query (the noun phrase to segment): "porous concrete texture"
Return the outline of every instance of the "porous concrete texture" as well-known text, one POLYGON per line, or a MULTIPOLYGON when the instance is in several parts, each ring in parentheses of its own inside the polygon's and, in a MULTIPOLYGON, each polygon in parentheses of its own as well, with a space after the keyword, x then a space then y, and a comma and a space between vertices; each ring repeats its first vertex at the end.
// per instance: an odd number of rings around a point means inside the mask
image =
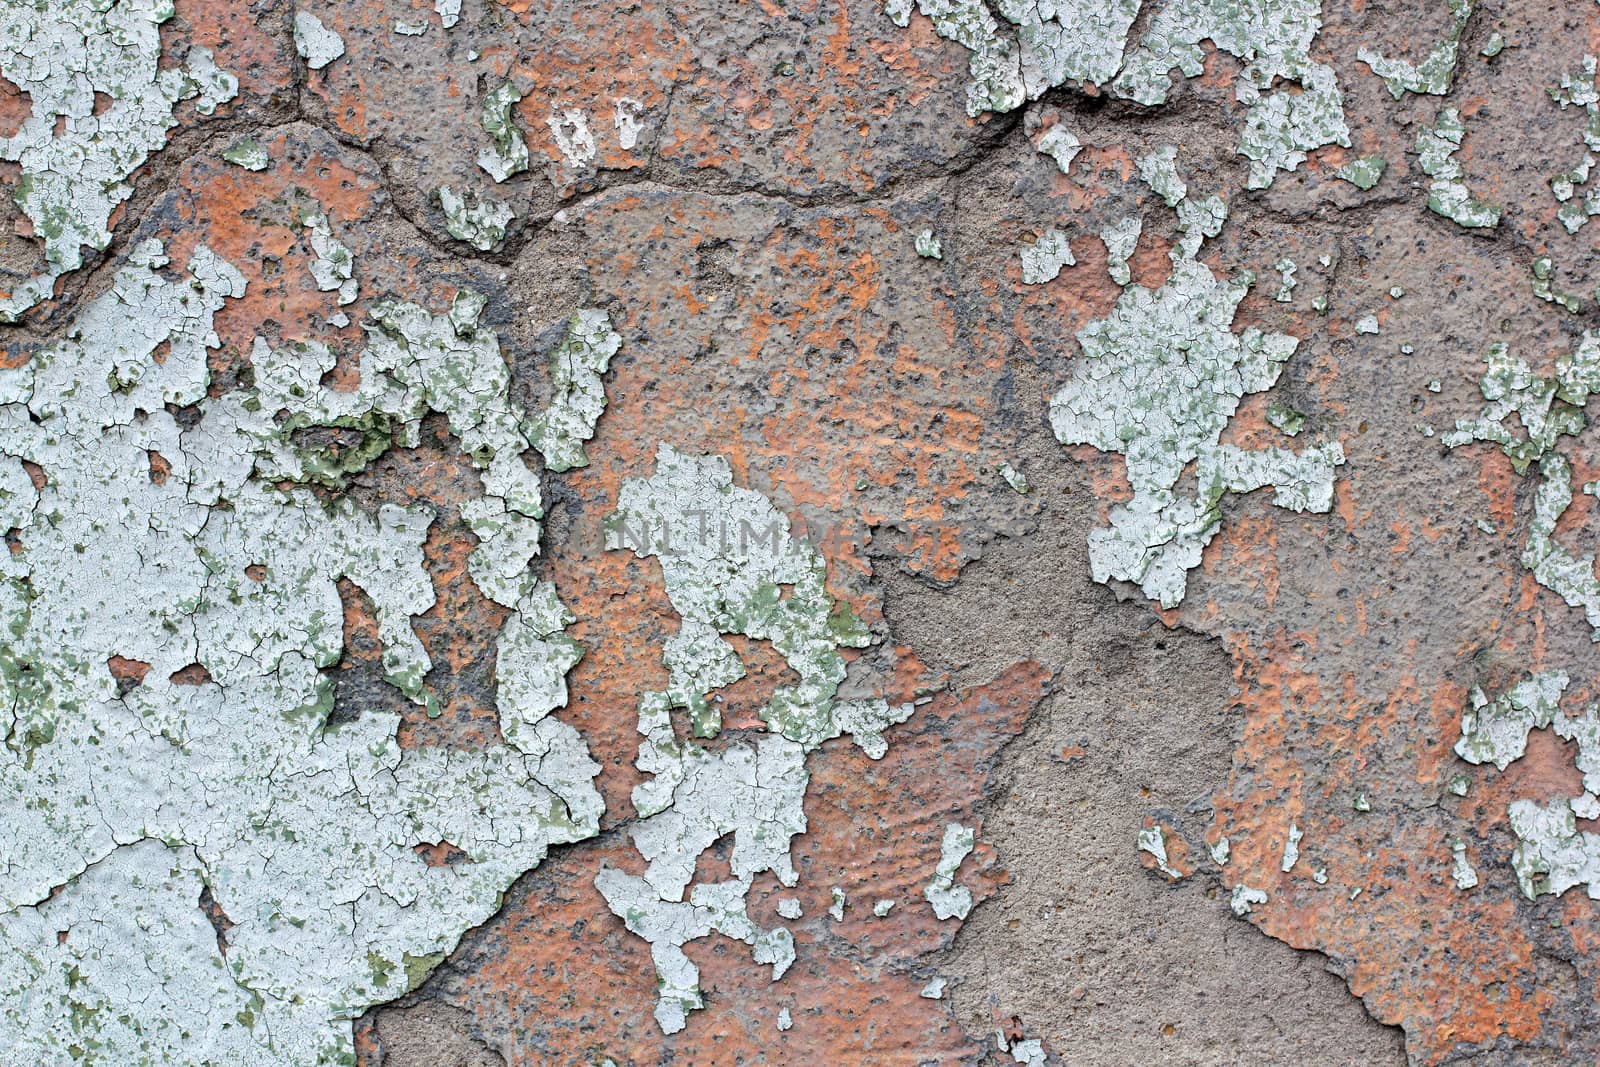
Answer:
POLYGON ((0 616, 0 813, 0 1062, 425 1067, 501 1064, 1591 1064, 1600 1058, 1595 988, 1600 975, 1600 651, 1600 439, 1588 424, 1600 389, 1600 4, 1570 1, 879 0, 548 2, 541 0, 0 0, 0 616))

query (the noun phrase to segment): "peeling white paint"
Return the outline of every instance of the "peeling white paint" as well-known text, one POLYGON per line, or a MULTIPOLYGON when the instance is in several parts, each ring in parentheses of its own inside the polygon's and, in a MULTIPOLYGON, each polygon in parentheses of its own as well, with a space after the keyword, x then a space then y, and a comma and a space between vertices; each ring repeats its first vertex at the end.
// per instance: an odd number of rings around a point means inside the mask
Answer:
POLYGON ((1168 148, 1138 160, 1141 176, 1178 212, 1181 240, 1171 253, 1172 274, 1158 290, 1128 284, 1109 318, 1091 323, 1077 335, 1083 354, 1066 385, 1051 399, 1050 416, 1055 435, 1064 444, 1083 444, 1124 455, 1132 499, 1111 509, 1110 526, 1090 531, 1090 568, 1095 581, 1135 581, 1147 595, 1169 609, 1183 600, 1189 571, 1221 524, 1220 500, 1227 493, 1274 487, 1274 504, 1296 511, 1326 512, 1331 507, 1334 469, 1344 461, 1341 445, 1332 442, 1297 453, 1277 448, 1246 451, 1219 441, 1243 396, 1271 388, 1299 341, 1252 327, 1237 335, 1229 327, 1249 284, 1224 282, 1195 259, 1203 241, 1219 232, 1227 211, 1218 197, 1193 202, 1174 165, 1175 150, 1168 148), (1193 498, 1179 491, 1179 481, 1189 464, 1197 464, 1198 490, 1193 498))
POLYGON ((619 97, 614 101, 613 120, 620 148, 626 151, 632 151, 637 144, 642 127, 640 118, 644 110, 643 103, 628 97, 619 97))
POLYGON ((1075 261, 1066 235, 1057 229, 1049 228, 1031 244, 1023 244, 1020 250, 1023 284, 1038 285, 1048 283, 1056 278, 1063 267, 1074 265, 1075 261))
POLYGON ((598 152, 597 142, 589 127, 586 114, 579 109, 568 108, 550 114, 546 121, 555 145, 569 168, 580 171, 594 159, 598 152))
POLYGON ((1234 914, 1241 917, 1251 913, 1255 905, 1264 904, 1270 899, 1265 891, 1240 884, 1235 886, 1230 895, 1230 907, 1234 914))
POLYGON ((19 164, 14 198, 43 246, 46 270, 18 284, 0 303, 0 323, 10 323, 51 295, 56 280, 83 265, 83 248, 102 251, 110 244, 110 216, 134 193, 128 179, 166 142, 178 102, 194 98, 196 111, 205 115, 237 95, 238 79, 217 67, 209 49, 191 48, 187 68, 163 67, 160 28, 175 12, 165 0, 134 0, 114 4, 93 0, 53 0, 49 3, 12 3, 0 6, 0 75, 26 93, 31 102, 29 115, 13 135, 0 138, 0 159, 19 164), (97 108, 97 93, 110 103, 97 108))
MULTIPOLYGON (((789 854, 791 838, 805 829, 806 756, 824 742, 847 732, 869 758, 881 758, 888 746, 882 731, 910 716, 911 705, 892 707, 882 700, 838 701, 837 691, 846 674, 841 648, 867 646, 872 638, 856 617, 826 591, 826 564, 815 548, 792 534, 789 522, 760 492, 734 487, 729 463, 718 456, 693 457, 662 444, 653 476, 625 482, 609 525, 612 546, 659 560, 669 599, 683 621, 664 651, 669 688, 640 696, 638 769, 651 776, 633 790, 639 820, 630 836, 647 865, 642 877, 603 869, 595 885, 632 932, 650 941, 661 988, 655 1016, 667 1034, 683 1028, 687 1012, 702 1006, 697 970, 681 946, 716 931, 752 945, 755 961, 771 964, 776 981, 793 961, 792 937, 786 928, 762 929, 749 920, 745 900, 755 876, 770 870, 785 887, 798 882, 789 854), (678 736, 671 717, 686 714, 693 737, 714 738, 721 730, 720 713, 705 697, 744 675, 744 667, 722 633, 771 642, 800 680, 776 689, 760 714, 769 732, 716 750, 678 736), (723 836, 732 834, 731 878, 714 884, 694 883, 697 858, 723 836)), ((835 886, 833 913, 842 918, 844 894, 835 886)))
MULTIPOLYGON (((369 515, 341 494, 322 500, 289 483, 316 477, 334 485, 341 470, 293 445, 293 429, 383 411, 402 445, 428 409, 445 411, 464 440, 492 452, 493 432, 463 421, 468 412, 511 411, 499 348, 468 308, 438 318, 408 304, 376 307, 359 391, 342 395, 320 385, 332 357, 318 342, 254 348, 256 386, 210 398, 206 351, 218 344, 211 317, 245 289, 243 276, 203 246, 171 277, 159 241, 139 244, 107 293, 85 305, 68 336, 0 377, 0 504, 25 547, 0 561, 0 609, 12 638, 0 655, 11 702, 0 769, 8 804, 0 833, 0 1061, 61 1063, 75 1047, 106 1063, 224 1062, 290 1066, 354 1062, 350 1018, 417 985, 468 929, 493 915, 512 880, 541 861, 550 846, 596 834, 602 805, 582 737, 549 714, 566 699, 561 677, 576 658, 552 590, 521 599, 501 640, 499 710, 506 743, 481 750, 399 749, 396 715, 367 707, 355 719, 332 721, 331 667, 342 653, 342 614, 335 581, 348 577, 372 600, 390 679, 422 702, 427 659, 410 621, 434 602, 421 551, 432 516, 423 508, 386 505, 369 515), (115 655, 149 665, 141 681, 121 692, 107 664, 115 655), (448 840, 468 861, 431 868, 414 848, 448 840), (225 956, 198 900, 203 886, 228 919, 225 956), (47 473, 42 489, 15 477, 25 459, 47 473), (181 428, 167 406, 194 407, 199 420, 181 428), (164 481, 149 477, 152 451, 171 465, 164 481), (543 641, 514 648, 518 628, 543 641), (198 665, 196 685, 173 677, 198 665)), ((508 457, 518 461, 527 444, 508 438, 508 457)))

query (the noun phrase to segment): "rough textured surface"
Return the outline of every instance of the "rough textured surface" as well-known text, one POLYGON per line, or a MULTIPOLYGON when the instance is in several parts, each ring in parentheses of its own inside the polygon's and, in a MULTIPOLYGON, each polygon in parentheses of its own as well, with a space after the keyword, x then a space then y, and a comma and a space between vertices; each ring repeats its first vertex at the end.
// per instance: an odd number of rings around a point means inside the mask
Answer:
POLYGON ((0 572, 3 829, 0 833, 0 1058, 22 1062, 461 1065, 544 1063, 1595 1063, 1600 873, 1600 452, 1593 424, 1600 381, 1598 5, 1491 2, 804 0, 791 4, 425 0, 16 0, 0 9, 0 572))

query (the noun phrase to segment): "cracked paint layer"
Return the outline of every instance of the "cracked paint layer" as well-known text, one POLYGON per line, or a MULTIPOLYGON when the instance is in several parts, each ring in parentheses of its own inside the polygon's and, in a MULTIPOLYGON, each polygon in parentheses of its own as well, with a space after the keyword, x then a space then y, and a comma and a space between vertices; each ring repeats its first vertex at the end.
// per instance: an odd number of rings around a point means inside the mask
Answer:
POLYGON ((84 264, 83 249, 102 251, 109 245, 111 215, 134 193, 129 179, 166 141, 179 101, 192 100, 198 113, 209 114, 238 93, 238 79, 218 68, 209 49, 192 47, 186 68, 161 67, 160 27, 175 15, 170 0, 135 0, 116 4, 89 0, 62 0, 51 3, 12 3, 0 8, 0 75, 31 98, 31 113, 12 136, 0 137, 0 158, 21 167, 13 196, 43 247, 46 269, 0 297, 0 323, 9 323, 50 296, 56 280, 84 264))
MULTIPOLYGON (((1267 188, 1279 170, 1294 170, 1312 149, 1328 145, 1349 146, 1349 130, 1343 114, 1343 98, 1333 68, 1310 59, 1311 46, 1321 26, 1321 0, 1271 0, 1247 10, 1225 0, 1174 0, 1157 11, 1136 47, 1127 50, 1127 40, 1141 6, 1139 0, 1115 0, 1111 3, 1066 0, 1041 6, 1020 0, 1000 0, 994 8, 1007 21, 1003 25, 980 0, 917 0, 916 9, 930 19, 939 36, 957 42, 970 52, 969 114, 1011 112, 1056 87, 1075 83, 1102 88, 1146 106, 1165 103, 1173 69, 1192 79, 1204 71, 1204 40, 1245 64, 1235 83, 1235 96, 1247 109, 1237 151, 1251 161, 1249 188, 1267 188)), ((884 10, 897 25, 908 26, 913 8, 912 0, 889 0, 884 10)), ((1074 150, 1065 130, 1048 150, 1041 140, 1040 151, 1074 150)), ((1071 154, 1060 166, 1066 174, 1071 154)))
POLYGON ((493 915, 512 879, 541 862, 550 846, 594 835, 603 806, 583 738, 550 714, 565 701, 564 675, 579 655, 553 588, 526 573, 537 547, 538 483, 519 456, 531 446, 518 425, 493 336, 475 322, 481 301, 464 294, 448 316, 397 303, 374 307, 360 388, 342 393, 321 384, 333 357, 319 341, 254 346, 255 384, 210 396, 207 352, 218 344, 212 317, 246 290, 241 273, 202 245, 178 275, 155 240, 138 244, 106 293, 83 307, 67 337, 0 375, 0 499, 23 548, 6 556, 0 602, 12 638, 0 662, 12 700, 0 773, 17 803, 8 812, 0 932, 6 1061, 156 1063, 200 1061, 291 1065, 352 1063, 351 1018, 416 986, 469 928, 493 915), (397 745, 397 714, 371 708, 334 721, 330 668, 344 648, 337 580, 349 579, 372 600, 390 682, 425 704, 428 661, 410 622, 435 599, 421 556, 432 513, 387 503, 371 514, 340 493, 317 496, 392 442, 405 448, 426 410, 441 410, 486 472, 479 546, 472 578, 513 609, 500 638, 498 708, 504 742, 477 751, 397 745), (299 428, 362 426, 370 445, 338 459, 298 444, 299 428), (508 499, 524 510, 515 552, 499 548, 508 499), (447 841, 464 861, 435 867, 417 849, 447 841), (131 688, 112 675, 118 659, 143 666, 131 688), (202 890, 226 924, 221 935, 202 908, 202 890))
POLYGON ((1174 165, 1176 151, 1170 147, 1139 160, 1141 176, 1178 212, 1181 240, 1171 253, 1172 275, 1156 291, 1134 283, 1124 288, 1110 317, 1090 324, 1077 335, 1083 352, 1067 384, 1050 400, 1050 421, 1058 441, 1124 454, 1132 499, 1111 509, 1109 526, 1089 532, 1089 559, 1095 581, 1130 580, 1165 608, 1182 602, 1188 574, 1221 524, 1220 502, 1224 494, 1273 487, 1275 505, 1296 511, 1326 512, 1331 507, 1334 471, 1345 459, 1336 441, 1295 452, 1277 447, 1251 451, 1219 442, 1242 397, 1271 388, 1299 341, 1294 337, 1251 327, 1236 335, 1230 327, 1249 282, 1225 282, 1195 259, 1203 241, 1219 232, 1227 213, 1219 197, 1191 201, 1174 165), (1189 464, 1197 464, 1197 490, 1191 495, 1178 487, 1189 464))
POLYGON ((452 237, 466 242, 481 251, 493 251, 503 243, 509 225, 515 217, 513 209, 509 205, 482 194, 460 194, 446 184, 438 189, 437 194, 446 230, 452 237))
MULTIPOLYGON (((872 638, 851 610, 826 591, 827 565, 817 550, 792 532, 789 520, 760 493, 734 486, 730 464, 719 456, 687 456, 662 443, 652 477, 625 482, 609 525, 613 546, 658 559, 680 626, 664 647, 669 688, 640 695, 638 768, 651 776, 632 791, 639 820, 630 835, 647 866, 642 876, 605 866, 594 881, 609 906, 632 933, 650 942, 660 985, 655 1015, 664 1033, 683 1030, 688 1012, 703 1006, 698 969, 681 947, 714 931, 751 945, 754 961, 770 965, 776 982, 794 961, 793 937, 786 926, 763 928, 750 919, 745 902, 755 876, 770 871, 786 887, 800 879, 790 860, 791 839, 806 830, 807 754, 845 732, 873 760, 888 751, 884 730, 910 716, 911 704, 892 707, 882 700, 843 701, 836 698, 846 673, 842 649, 866 647, 872 638), (772 643, 799 682, 777 687, 759 713, 766 731, 707 745, 722 733, 721 710, 708 697, 746 673, 726 633, 772 643), (696 881, 698 858, 725 835, 731 835, 730 879, 696 881), (672 720, 684 715, 691 736, 680 740, 672 720)), ((834 900, 842 916, 842 892, 834 900)))

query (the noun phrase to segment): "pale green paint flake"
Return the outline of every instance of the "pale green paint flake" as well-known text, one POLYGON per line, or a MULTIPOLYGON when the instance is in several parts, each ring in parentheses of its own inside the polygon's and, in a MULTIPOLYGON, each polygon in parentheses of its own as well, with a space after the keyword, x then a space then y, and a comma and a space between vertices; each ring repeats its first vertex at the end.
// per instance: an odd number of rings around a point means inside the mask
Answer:
POLYGON ((834 922, 843 922, 847 901, 846 895, 841 887, 833 886, 830 890, 830 904, 828 913, 834 922))
POLYGON ((918 256, 925 258, 942 259, 942 245, 940 239, 932 228, 925 228, 916 234, 914 247, 918 256))
POLYGON ((1020 250, 1023 283, 1029 285, 1042 285, 1054 280, 1065 266, 1075 265, 1076 261, 1070 248, 1067 236, 1059 230, 1050 228, 1032 242, 1023 244, 1020 250))
POLYGON ((1581 314, 1583 310, 1583 298, 1557 288, 1555 282, 1555 270, 1551 258, 1547 256, 1536 257, 1531 266, 1532 279, 1530 283, 1535 296, 1545 301, 1556 304, 1573 314, 1581 314))
POLYGON ((1575 233, 1585 225, 1589 218, 1600 213, 1600 182, 1591 181, 1600 151, 1600 89, 1597 85, 1597 59, 1588 54, 1578 75, 1564 74, 1559 85, 1549 90, 1552 100, 1564 111, 1571 106, 1585 113, 1586 122, 1581 134, 1585 151, 1579 162, 1569 170, 1550 179, 1552 192, 1561 205, 1557 215, 1569 233, 1575 233), (1580 187, 1588 183, 1588 188, 1579 197, 1580 187))
POLYGON ((1479 440, 1495 444, 1508 456, 1519 475, 1537 463, 1540 479, 1534 493, 1529 532, 1521 560, 1539 583, 1584 611, 1596 641, 1600 641, 1600 577, 1596 576, 1594 555, 1576 555, 1553 539, 1559 521, 1572 501, 1571 465, 1557 446, 1563 436, 1577 436, 1588 424, 1585 406, 1600 389, 1600 333, 1587 330, 1573 354, 1558 360, 1551 376, 1536 375, 1526 362, 1511 355, 1505 343, 1494 344, 1486 357, 1487 369, 1479 385, 1487 402, 1476 419, 1457 421, 1456 428, 1441 439, 1451 449, 1479 440))
POLYGON ((1524 754, 1527 737, 1531 730, 1549 726, 1558 712, 1558 702, 1569 683, 1569 676, 1562 672, 1546 672, 1520 683, 1492 700, 1478 687, 1470 695, 1472 707, 1463 714, 1461 725, 1462 736, 1454 748, 1458 756, 1472 764, 1492 763, 1502 771, 1511 762, 1524 754))
POLYGON ((943 999, 949 981, 942 977, 936 977, 928 982, 919 992, 919 997, 936 1000, 943 999))
POLYGON ((217 67, 210 50, 191 47, 186 67, 162 67, 160 28, 175 12, 164 0, 134 0, 114 4, 96 0, 56 0, 0 5, 0 75, 27 94, 31 112, 12 136, 0 138, 0 159, 17 164, 20 172, 13 197, 43 246, 46 270, 18 284, 0 303, 0 323, 10 323, 51 295, 56 280, 83 265, 85 247, 101 252, 110 244, 110 217, 134 192, 128 180, 165 143, 179 102, 192 99, 198 113, 207 114, 237 95, 238 79, 217 67), (96 96, 103 96, 110 104, 97 107, 96 96))
POLYGON ((464 241, 480 251, 493 251, 501 245, 515 214, 510 205, 483 194, 459 194, 449 185, 439 187, 437 194, 447 233, 456 239, 464 241))
POLYGON ((1272 401, 1267 407, 1266 420, 1272 426, 1291 437, 1297 436, 1305 428, 1307 416, 1281 401, 1272 401))
POLYGON ((1293 301, 1293 291, 1298 283, 1295 276, 1298 269, 1296 263, 1291 259, 1285 257, 1276 262, 1273 269, 1280 273, 1280 285, 1273 297, 1276 302, 1288 303, 1293 301))
POLYGON ((1142 230, 1142 220, 1136 216, 1130 216, 1108 226, 1099 235, 1107 251, 1108 272, 1113 281, 1120 286, 1127 286, 1131 280, 1129 261, 1134 253, 1142 230))
POLYGON ((1447 0, 1452 16, 1452 29, 1445 39, 1434 44, 1420 63, 1415 64, 1403 59, 1387 58, 1373 49, 1358 49, 1357 58, 1382 79, 1393 98, 1399 101, 1406 92, 1444 96, 1450 90, 1458 60, 1462 35, 1473 10, 1472 0, 1447 0))
POLYGON ((426 22, 411 22, 403 20, 396 20, 392 27, 395 34, 402 36, 424 36, 429 26, 426 22))
POLYGON ((956 882, 955 878, 961 864, 974 848, 975 838, 973 829, 952 822, 946 826, 941 844, 941 854, 933 876, 924 889, 924 895, 938 919, 965 919, 973 904, 973 896, 969 888, 956 882))
POLYGON ((796 920, 804 916, 801 904, 798 898, 790 897, 779 898, 776 907, 777 913, 785 919, 796 920))
POLYGON ((611 327, 608 315, 597 310, 583 310, 573 314, 562 342, 551 353, 549 359, 553 397, 546 410, 531 421, 528 430, 530 439, 542 453, 548 470, 563 472, 588 465, 585 443, 591 439, 606 402, 603 377, 621 344, 621 337, 611 327))
MULTIPOLYGON (((912 705, 891 706, 881 700, 839 701, 836 694, 845 677, 844 648, 867 646, 872 638, 858 620, 826 591, 826 563, 816 549, 791 531, 789 520, 758 492, 734 486, 729 462, 717 456, 691 457, 662 444, 653 476, 625 481, 608 524, 611 546, 658 559, 669 599, 683 621, 664 652, 669 688, 642 694, 638 709, 641 744, 636 766, 650 777, 633 790, 639 820, 630 835, 646 866, 642 877, 603 869, 595 884, 630 930, 650 941, 661 987, 655 1017, 667 1034, 683 1029, 687 1013, 701 1006, 697 969, 682 952, 682 945, 717 931, 752 945, 756 962, 772 964, 775 981, 793 960, 792 938, 787 928, 761 929, 748 916, 745 902, 754 877, 770 870, 785 887, 799 881, 790 857, 791 839, 806 829, 807 756, 824 742, 847 732, 872 760, 886 753, 884 729, 909 717, 912 705), (720 714, 707 697, 745 672, 724 633, 772 642, 798 682, 776 688, 761 714, 768 732, 715 749, 694 740, 720 732, 720 714), (711 884, 694 882, 699 856, 725 835, 732 835, 731 879, 711 884), (680 740, 673 715, 687 715, 692 737, 680 740)), ((842 917, 843 893, 835 889, 835 909, 842 917)))
POLYGON ((1242 917, 1251 913, 1254 906, 1267 903, 1269 898, 1267 892, 1241 883, 1233 888, 1229 901, 1231 909, 1236 916, 1242 917))
POLYGON ((1359 317, 1354 324, 1354 332, 1358 335, 1376 335, 1380 333, 1380 322, 1376 313, 1366 313, 1359 317))
POLYGON ((339 305, 344 306, 354 302, 359 293, 359 284, 355 277, 354 257, 349 248, 336 238, 326 214, 314 213, 306 216, 303 220, 314 256, 309 268, 320 291, 336 291, 339 305))
POLYGON ((1454 156, 1461 146, 1466 131, 1458 111, 1450 106, 1441 109, 1432 127, 1423 127, 1417 137, 1416 145, 1421 169, 1431 178, 1428 208, 1468 229, 1492 229, 1499 224, 1502 212, 1500 207, 1473 198, 1463 180, 1465 172, 1454 156))
POLYGON ((1174 882, 1180 880, 1185 876, 1181 872, 1170 866, 1164 829, 1158 825, 1140 828, 1136 842, 1138 850, 1148 854, 1155 860, 1156 868, 1174 882))
POLYGON ((1364 191, 1370 190, 1378 184, 1387 167, 1387 161, 1380 155, 1369 155, 1352 161, 1338 168, 1335 172, 1336 176, 1354 185, 1364 191))
POLYGON ((1061 125, 1057 124, 1051 127, 1040 136, 1036 145, 1037 151, 1052 158, 1061 174, 1068 175, 1073 161, 1082 148, 1082 144, 1078 137, 1061 125))
POLYGON ((239 1063, 293 1067, 354 1062, 350 1019, 413 988, 468 930, 493 916, 512 881, 541 862, 550 846, 595 835, 603 806, 583 738, 549 714, 566 698, 561 676, 575 657, 554 592, 521 600, 501 640, 498 701, 505 743, 473 752, 397 745, 398 715, 367 707, 356 719, 332 722, 331 668, 344 648, 338 580, 349 579, 372 600, 390 676, 415 694, 427 663, 410 621, 435 602, 421 551, 433 516, 424 508, 385 505, 368 514, 346 496, 281 485, 300 461, 279 411, 293 411, 297 426, 338 425, 337 416, 385 413, 399 439, 426 409, 446 410, 464 441, 489 432, 459 417, 509 408, 503 382, 428 348, 448 327, 450 348, 499 350, 469 314, 437 318, 405 306, 376 311, 357 396, 320 386, 332 359, 318 342, 254 347, 256 385, 210 397, 207 352, 218 345, 212 316, 245 290, 242 275, 201 246, 180 277, 155 241, 138 244, 104 295, 87 303, 65 338, 0 376, 0 509, 24 533, 25 549, 0 560, 0 613, 11 636, 0 656, 12 696, 0 759, 0 794, 13 798, 0 832, 0 1061, 56 1063, 83 1048, 104 1064, 239 1063), (122 693, 105 664, 115 655, 150 664, 143 682, 122 693), (447 840, 468 862, 430 868, 414 848, 447 840), (225 956, 198 900, 203 886, 229 920, 225 956), (43 489, 17 478, 24 459, 48 472, 43 489), (164 484, 148 476, 152 451, 171 464, 164 484), (203 683, 180 685, 172 675, 198 663, 203 683), (199 420, 180 427, 168 407, 194 407, 199 420), (450 398, 478 396, 481 409, 450 398))
POLYGON ((295 13, 293 25, 293 34, 297 53, 311 70, 320 70, 345 54, 345 42, 338 33, 326 27, 316 15, 302 10, 295 13))
POLYGON ((895 900, 884 898, 876 900, 873 906, 873 913, 875 917, 882 918, 887 917, 895 906, 895 900))
POLYGON ((433 7, 441 20, 442 27, 447 30, 453 28, 460 20, 462 5, 462 0, 435 0, 433 7))
POLYGON ((1493 59, 1503 52, 1507 46, 1507 42, 1503 34, 1498 31, 1492 31, 1479 54, 1487 59, 1493 59))
POLYGON ((1129 284, 1109 318, 1091 323, 1077 335, 1083 352, 1068 383, 1051 398, 1050 418, 1058 440, 1124 455, 1132 499, 1111 509, 1110 526, 1089 532, 1090 569, 1096 581, 1129 580, 1165 607, 1175 607, 1183 598, 1188 573, 1220 526, 1222 496, 1272 486, 1275 504, 1291 510, 1325 512, 1331 507, 1334 471, 1344 460, 1342 448, 1334 441, 1297 452, 1274 448, 1252 452, 1219 442, 1242 397, 1271 388, 1299 341, 1252 327, 1237 335, 1229 328, 1249 283, 1224 282, 1194 258, 1204 240, 1218 232, 1227 213, 1219 197, 1193 202, 1173 165, 1174 151, 1164 150, 1137 161, 1141 173, 1156 192, 1177 208, 1182 239, 1172 252, 1173 272, 1159 290, 1129 284), (1196 465, 1197 487, 1192 497, 1178 485, 1189 465, 1196 465))
POLYGON ((776 1026, 780 1032, 787 1031, 792 1028, 793 1024, 791 1011, 786 1007, 779 1011, 776 1026))
POLYGON ((265 148, 254 137, 245 137, 235 142, 221 153, 223 159, 246 170, 259 172, 265 170, 270 164, 270 157, 265 148))
POLYGON ((1008 461, 1004 461, 999 465, 998 471, 1002 478, 1012 490, 1021 495, 1028 495, 1031 491, 1031 486, 1025 474, 1008 461))
POLYGON ((508 80, 484 97, 481 113, 481 124, 491 141, 491 145, 481 149, 477 157, 478 165, 498 183, 529 169, 531 157, 525 141, 513 118, 512 107, 522 99, 522 95, 514 83, 508 80))

